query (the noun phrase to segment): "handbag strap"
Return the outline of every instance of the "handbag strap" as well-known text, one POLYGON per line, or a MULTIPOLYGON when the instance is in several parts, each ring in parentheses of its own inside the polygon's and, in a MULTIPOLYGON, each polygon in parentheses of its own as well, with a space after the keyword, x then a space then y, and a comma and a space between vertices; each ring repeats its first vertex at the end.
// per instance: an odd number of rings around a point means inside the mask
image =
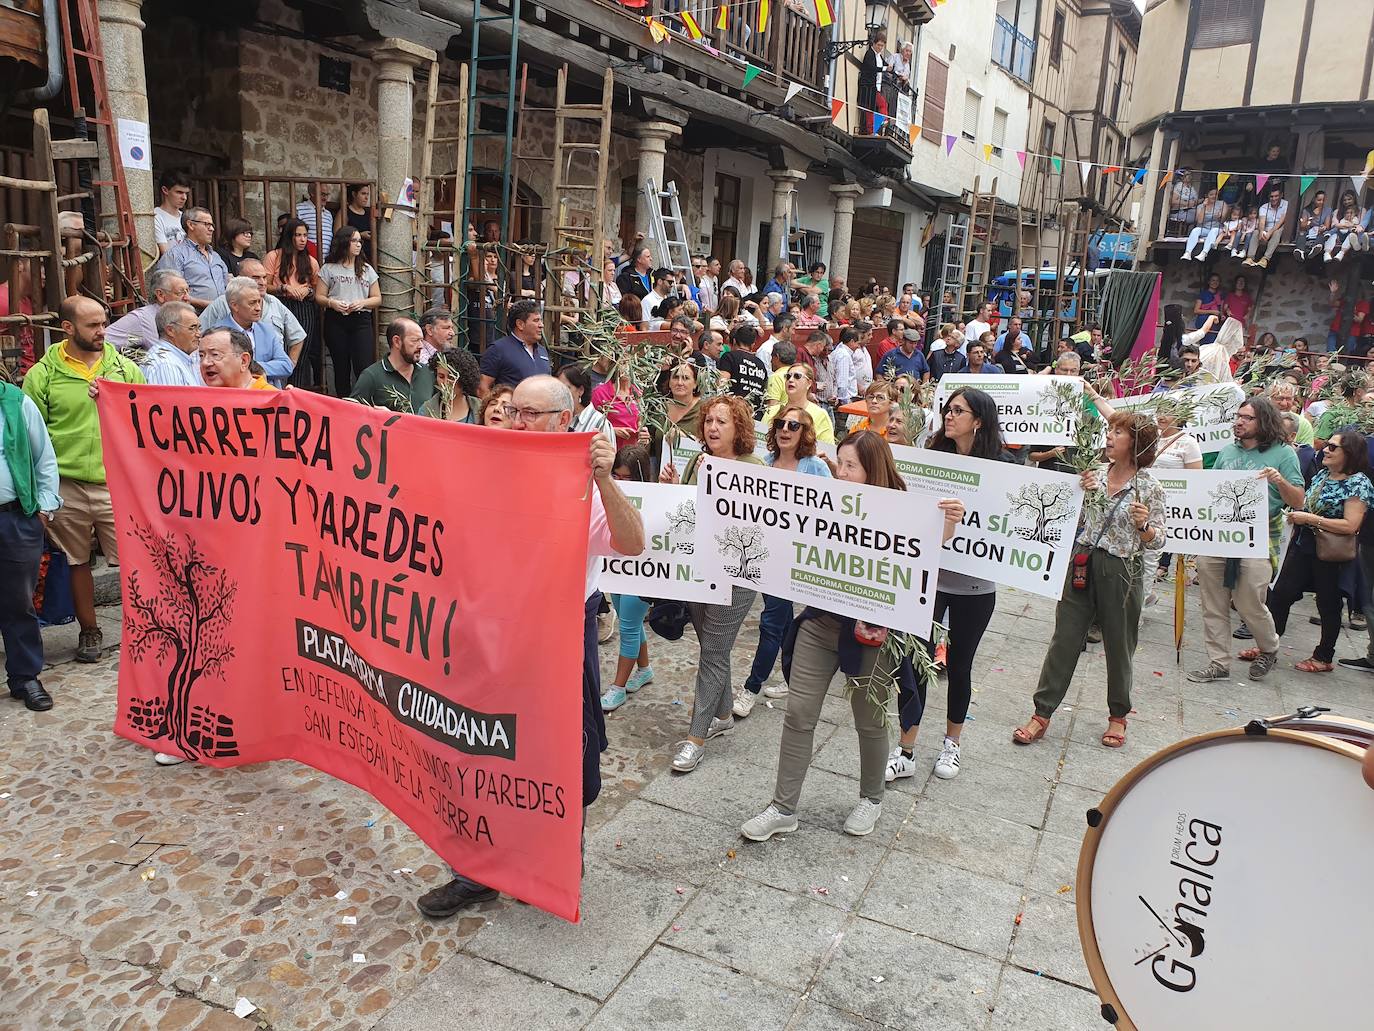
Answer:
POLYGON ((1090 550, 1096 550, 1108 528, 1110 521, 1126 498, 1125 491, 1117 498, 1115 503, 1104 519, 1102 526, 1090 550))

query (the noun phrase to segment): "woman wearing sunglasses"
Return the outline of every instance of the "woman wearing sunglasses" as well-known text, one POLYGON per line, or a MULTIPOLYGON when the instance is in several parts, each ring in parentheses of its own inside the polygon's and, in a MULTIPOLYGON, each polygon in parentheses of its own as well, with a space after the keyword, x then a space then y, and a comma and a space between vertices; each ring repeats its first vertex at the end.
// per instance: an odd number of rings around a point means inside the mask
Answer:
MULTIPOLYGON (((938 573, 934 619, 948 628, 948 639, 945 658, 947 683, 946 732, 941 750, 934 766, 934 775, 942 779, 951 779, 959 774, 961 736, 971 699, 973 660, 996 607, 995 583, 942 568, 938 573)), ((975 388, 958 387, 949 395, 942 412, 942 424, 927 444, 928 449, 991 461, 1013 462, 1003 446, 996 404, 989 394, 975 388)), ((898 711, 901 730, 898 746, 891 751, 886 770, 887 782, 916 774, 914 751, 930 683, 920 677, 915 691, 908 691, 901 680, 898 711)), ((933 656, 933 640, 926 645, 933 656)))
MULTIPOLYGON (((860 798, 843 825, 845 833, 862 837, 872 832, 879 818, 885 787, 884 769, 888 752, 886 700, 876 706, 860 683, 873 676, 892 676, 891 656, 873 643, 873 626, 808 606, 794 623, 784 648, 784 673, 791 688, 781 738, 774 799, 761 813, 743 824, 741 834, 753 842, 798 829, 797 811, 803 785, 814 751, 814 732, 825 696, 837 670, 844 673, 859 743, 860 798)), ((837 479, 903 491, 906 487, 886 442, 871 430, 847 435, 837 451, 837 479)), ((954 498, 938 502, 944 516, 943 540, 949 539, 965 513, 962 502, 954 498)))
MULTIPOLYGON (((765 595, 759 623, 759 639, 751 669, 743 688, 734 697, 733 712, 736 717, 745 718, 751 713, 761 688, 769 698, 787 697, 788 688, 785 682, 762 688, 771 673, 794 614, 792 603, 786 599, 765 595)), ((825 477, 831 477, 830 467, 817 454, 814 425, 810 415, 801 407, 785 405, 770 422, 767 438, 768 456, 764 462, 772 467, 825 477)))
MULTIPOLYGON (((695 697, 688 737, 678 744, 670 765, 675 772, 684 773, 694 770, 703 758, 705 740, 726 732, 733 726, 730 657, 738 632, 753 603, 756 591, 734 586, 728 604, 689 603, 691 618, 699 643, 695 697)), ((680 478, 683 484, 695 484, 703 457, 763 465, 753 453, 755 445, 753 410, 746 401, 734 395, 718 395, 701 403, 702 451, 692 456, 680 478)), ((679 483, 679 473, 673 465, 665 465, 659 477, 662 482, 679 483)))
POLYGON ((822 407, 809 399, 815 385, 815 372, 809 365, 795 364, 788 368, 784 376, 785 400, 766 413, 764 422, 770 422, 786 406, 800 407, 811 416, 817 441, 822 443, 835 444, 835 437, 832 419, 822 407))
POLYGON ((1296 664, 1295 668, 1304 672, 1331 672, 1335 645, 1340 634, 1342 609, 1341 578, 1357 555, 1357 539, 1367 508, 1374 503, 1374 488, 1368 476, 1368 449, 1365 436, 1348 427, 1332 436, 1321 452, 1321 468, 1307 491, 1288 482, 1277 470, 1266 468, 1263 475, 1276 487, 1285 503, 1292 507, 1288 517, 1295 529, 1281 568, 1267 601, 1278 635, 1283 636, 1291 607, 1308 591, 1314 592, 1321 621, 1321 638, 1311 657, 1296 664), (1318 541, 1318 534, 1328 535, 1325 541, 1318 541))

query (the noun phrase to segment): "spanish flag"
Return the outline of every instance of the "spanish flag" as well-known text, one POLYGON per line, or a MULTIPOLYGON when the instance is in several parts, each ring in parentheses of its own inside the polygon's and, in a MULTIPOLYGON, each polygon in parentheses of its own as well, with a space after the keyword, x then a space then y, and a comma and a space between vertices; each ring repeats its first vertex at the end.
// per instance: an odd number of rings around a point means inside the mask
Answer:
POLYGON ((728 8, 726 4, 722 3, 718 9, 718 16, 716 20, 716 28, 721 31, 726 31, 728 24, 728 8))
POLYGON ((757 31, 761 34, 766 33, 770 10, 770 0, 759 0, 757 24, 757 31))
POLYGON ((833 14, 833 9, 830 0, 815 0, 818 27, 825 28, 833 24, 834 19, 833 14))
POLYGON ((697 41, 703 38, 703 33, 699 25, 693 16, 684 10, 679 16, 685 27, 689 36, 693 41, 697 41))

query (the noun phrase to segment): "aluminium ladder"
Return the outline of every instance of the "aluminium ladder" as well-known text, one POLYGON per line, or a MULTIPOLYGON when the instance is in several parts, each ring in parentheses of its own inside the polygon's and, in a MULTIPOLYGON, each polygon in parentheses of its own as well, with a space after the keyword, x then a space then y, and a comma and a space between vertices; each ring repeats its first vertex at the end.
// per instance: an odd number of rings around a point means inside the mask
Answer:
POLYGON ((675 182, 668 182, 661 191, 650 177, 643 186, 643 194, 649 214, 649 226, 648 243, 655 253, 660 266, 672 269, 685 276, 687 282, 695 284, 691 261, 691 251, 681 213, 678 191, 675 182))

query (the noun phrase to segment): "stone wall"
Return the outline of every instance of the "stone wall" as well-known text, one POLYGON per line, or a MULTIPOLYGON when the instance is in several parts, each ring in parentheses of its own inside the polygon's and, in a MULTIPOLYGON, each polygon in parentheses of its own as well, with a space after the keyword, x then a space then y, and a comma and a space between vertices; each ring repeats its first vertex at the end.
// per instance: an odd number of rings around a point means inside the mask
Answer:
MULTIPOLYGON (((1214 263, 1206 270, 1192 263, 1175 260, 1156 269, 1162 272, 1162 304, 1181 304, 1186 314, 1190 313, 1208 272, 1215 271, 1221 275, 1224 286, 1229 289, 1236 275, 1245 275, 1251 292, 1259 297, 1249 321, 1255 335, 1267 331, 1274 332, 1284 344, 1296 336, 1306 336, 1317 349, 1325 341, 1331 313, 1327 271, 1334 267, 1316 262, 1300 264, 1282 253, 1263 275, 1258 269, 1243 267, 1240 261, 1226 257, 1214 263)), ((1351 289, 1346 280, 1353 280, 1353 287, 1358 290, 1360 281, 1368 283, 1369 276, 1344 268, 1342 264, 1336 273, 1345 289, 1351 289)))

